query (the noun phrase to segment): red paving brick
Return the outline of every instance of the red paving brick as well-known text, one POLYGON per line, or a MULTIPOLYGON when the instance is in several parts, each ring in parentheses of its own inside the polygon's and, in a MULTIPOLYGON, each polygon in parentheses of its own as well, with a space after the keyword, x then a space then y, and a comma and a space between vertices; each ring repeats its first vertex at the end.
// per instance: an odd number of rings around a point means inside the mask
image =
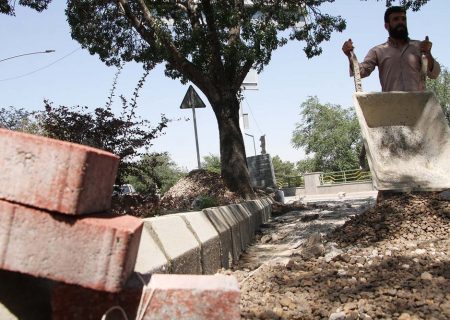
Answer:
POLYGON ((0 200, 0 269, 15 271, 100 290, 115 292, 120 289, 134 269, 142 227, 141 219, 129 216, 119 216, 101 215, 77 217, 57 214, 53 214, 0 200))
POLYGON ((0 129, 0 199, 67 214, 84 214, 104 211, 110 208, 111 197, 119 160, 117 156, 101 150, 80 145, 4 129, 0 129))
POLYGON ((240 311, 239 307, 240 297, 240 293, 237 281, 233 276, 217 275, 179 275, 157 274, 152 276, 149 286, 146 293, 146 298, 151 298, 150 302, 143 319, 147 320, 166 319, 188 319, 205 320, 240 319, 240 311))

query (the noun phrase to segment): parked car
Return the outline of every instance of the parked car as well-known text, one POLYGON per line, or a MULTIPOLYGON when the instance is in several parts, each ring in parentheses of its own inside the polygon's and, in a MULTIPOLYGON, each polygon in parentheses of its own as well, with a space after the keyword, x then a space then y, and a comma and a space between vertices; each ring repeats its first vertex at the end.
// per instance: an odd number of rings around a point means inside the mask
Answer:
POLYGON ((132 184, 124 184, 119 186, 115 185, 114 184, 114 188, 113 195, 120 195, 118 196, 127 195, 133 195, 137 194, 132 184))

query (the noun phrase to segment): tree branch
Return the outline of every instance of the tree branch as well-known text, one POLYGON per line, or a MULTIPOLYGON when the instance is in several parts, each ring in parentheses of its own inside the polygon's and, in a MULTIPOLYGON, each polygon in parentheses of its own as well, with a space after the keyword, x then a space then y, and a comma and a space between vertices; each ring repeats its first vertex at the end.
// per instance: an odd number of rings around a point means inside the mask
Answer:
POLYGON ((217 75, 224 74, 224 68, 221 57, 221 45, 215 23, 214 19, 214 15, 210 0, 201 0, 204 10, 208 31, 208 38, 210 39, 212 52, 212 63, 217 75))
POLYGON ((178 50, 170 38, 170 35, 168 34, 157 25, 157 21, 151 13, 146 5, 144 0, 137 0, 142 11, 144 19, 149 25, 150 29, 145 28, 144 24, 138 19, 131 9, 127 0, 117 0, 118 4, 122 7, 126 16, 135 28, 144 39, 146 41, 151 45, 157 46, 157 42, 160 42, 167 50, 169 54, 167 61, 171 64, 181 73, 198 86, 203 92, 207 92, 211 90, 211 86, 207 84, 210 81, 208 76, 203 74, 195 65, 184 57, 178 50))

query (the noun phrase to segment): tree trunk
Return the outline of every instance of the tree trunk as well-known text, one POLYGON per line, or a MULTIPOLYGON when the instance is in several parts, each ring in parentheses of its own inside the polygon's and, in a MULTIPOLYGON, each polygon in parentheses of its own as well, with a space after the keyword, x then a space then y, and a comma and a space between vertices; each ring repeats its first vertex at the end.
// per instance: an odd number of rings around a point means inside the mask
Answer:
POLYGON ((221 96, 214 100, 210 99, 214 111, 217 119, 219 131, 220 143, 221 175, 226 185, 230 190, 240 195, 246 199, 254 199, 255 196, 251 184, 250 177, 247 165, 245 147, 242 133, 239 126, 239 101, 236 94, 231 93, 221 96))
POLYGON ((358 157, 360 168, 364 171, 368 171, 369 169, 366 157, 366 150, 364 144, 363 144, 358 157))

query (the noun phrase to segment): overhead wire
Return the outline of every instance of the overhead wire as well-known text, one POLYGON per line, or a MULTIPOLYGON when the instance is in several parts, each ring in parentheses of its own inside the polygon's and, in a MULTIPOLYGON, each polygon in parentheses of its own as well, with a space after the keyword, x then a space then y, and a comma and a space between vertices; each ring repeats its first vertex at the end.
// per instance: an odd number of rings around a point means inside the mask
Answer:
POLYGON ((81 49, 81 47, 79 47, 67 54, 53 62, 35 70, 18 76, 1 79, 0 78, 0 82, 8 81, 13 80, 19 79, 33 74, 48 68, 53 65, 66 58, 73 54, 77 51, 81 49))
POLYGON ((260 134, 263 135, 263 133, 259 126, 257 121, 252 110, 244 93, 243 91, 242 93, 244 97, 244 99, 250 111, 251 117, 252 115, 252 119, 253 119, 260 134))

